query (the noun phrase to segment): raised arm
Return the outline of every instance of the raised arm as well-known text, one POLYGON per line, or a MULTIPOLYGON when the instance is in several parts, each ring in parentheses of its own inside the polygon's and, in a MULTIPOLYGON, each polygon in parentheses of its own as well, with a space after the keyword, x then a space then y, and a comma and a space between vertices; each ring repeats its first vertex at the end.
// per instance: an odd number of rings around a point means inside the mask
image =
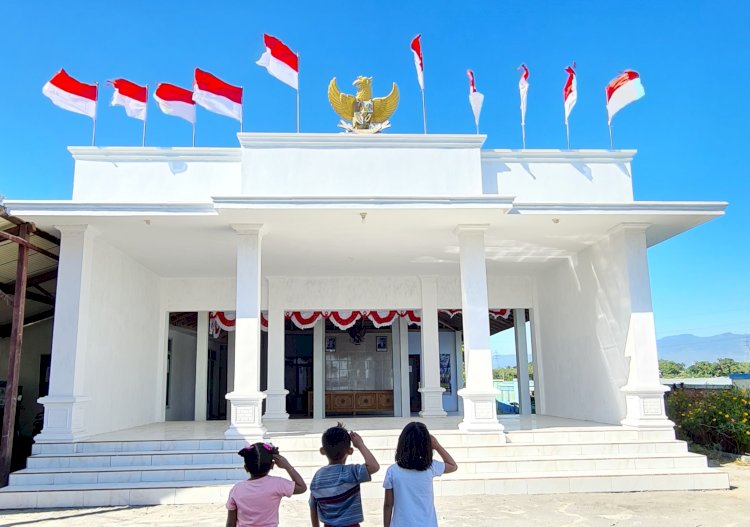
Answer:
POLYGON ((361 436, 355 432, 350 432, 351 441, 353 446, 358 449, 363 456, 368 473, 371 475, 379 471, 380 466, 374 456, 365 445, 361 436))
POLYGON ((456 462, 452 457, 439 442, 435 437, 431 435, 430 437, 431 441, 431 445, 434 450, 439 454, 443 461, 445 465, 445 469, 444 473, 451 473, 456 471, 458 467, 456 462))
POLYGON ((295 484, 293 494, 299 494, 304 493, 307 489, 306 484, 301 476, 286 458, 278 454, 273 456, 274 463, 280 468, 285 469, 292 480, 295 484))

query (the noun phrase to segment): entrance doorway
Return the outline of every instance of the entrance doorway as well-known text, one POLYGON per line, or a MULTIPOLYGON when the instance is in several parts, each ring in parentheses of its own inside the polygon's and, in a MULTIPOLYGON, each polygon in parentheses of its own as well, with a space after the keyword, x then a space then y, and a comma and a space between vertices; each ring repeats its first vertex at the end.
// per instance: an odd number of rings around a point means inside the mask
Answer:
POLYGON ((420 386, 421 372, 421 363, 419 355, 409 355, 409 386, 410 408, 410 412, 417 413, 422 410, 421 399, 421 394, 418 390, 420 386))
POLYGON ((306 417, 312 415, 311 396, 313 385, 313 331, 298 332, 285 334, 285 348, 284 352, 285 358, 285 388, 288 392, 286 403, 286 410, 290 417, 306 417))

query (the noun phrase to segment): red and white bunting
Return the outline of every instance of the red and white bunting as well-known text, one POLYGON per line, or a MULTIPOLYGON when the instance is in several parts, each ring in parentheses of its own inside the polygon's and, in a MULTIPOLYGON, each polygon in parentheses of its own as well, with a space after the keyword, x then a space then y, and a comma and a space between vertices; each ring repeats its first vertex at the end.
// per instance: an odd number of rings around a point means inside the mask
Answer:
POLYGON ((242 122, 242 101, 243 91, 242 87, 235 86, 227 83, 212 74, 196 68, 193 86, 192 100, 209 111, 235 119, 242 122))
POLYGON ((146 86, 141 86, 125 79, 117 79, 107 82, 115 89, 111 103, 112 106, 120 106, 124 107, 127 116, 144 121, 146 120, 148 90, 146 86))
POLYGON ((575 62, 564 70, 569 74, 564 87, 563 93, 564 97, 565 123, 568 126, 568 120, 573 108, 577 101, 577 83, 575 70, 576 66, 575 62))
POLYGON ((424 69, 422 52, 421 45, 421 34, 418 34, 412 41, 410 47, 413 53, 416 70, 419 84, 421 90, 424 90, 424 69))
POLYGON ((195 125, 196 117, 195 103, 193 100, 191 91, 168 83, 159 83, 153 95, 163 113, 181 118, 195 125))
POLYGON ((511 310, 506 308, 500 309, 489 309, 489 316, 495 319, 502 318, 507 320, 511 314, 511 310))
POLYGON ((524 126, 525 124, 525 118, 527 103, 527 96, 529 85, 528 81, 529 75, 529 71, 525 64, 521 64, 521 65, 518 69, 522 71, 518 86, 519 88, 520 99, 521 121, 521 125, 524 126))
POLYGON ((319 319, 326 316, 323 311, 297 311, 293 312, 285 312, 285 318, 289 319, 300 329, 309 329, 313 328, 319 319))
POLYGON ((261 56, 256 63, 260 66, 266 68, 269 74, 293 88, 298 90, 298 82, 299 70, 298 55, 294 52, 280 40, 264 33, 263 37, 266 50, 261 56))
POLYGON ((473 112, 477 133, 479 133, 479 120, 484 98, 484 95, 476 90, 474 74, 472 70, 468 68, 467 73, 469 80, 469 88, 470 86, 469 98, 470 104, 473 112))
POLYGON ((366 317, 372 322, 375 328, 387 327, 392 325, 395 319, 399 316, 397 311, 393 310, 380 310, 376 311, 370 311, 364 312, 366 317))
POLYGON ((622 74, 618 76, 609 83, 605 89, 607 102, 608 122, 610 125, 614 115, 625 106, 641 98, 645 95, 645 90, 642 84, 638 73, 632 70, 625 70, 622 74))
POLYGON ((69 111, 89 116, 93 119, 96 119, 96 108, 98 96, 98 85, 85 84, 69 76, 62 68, 53 78, 44 85, 42 91, 55 105, 69 111))

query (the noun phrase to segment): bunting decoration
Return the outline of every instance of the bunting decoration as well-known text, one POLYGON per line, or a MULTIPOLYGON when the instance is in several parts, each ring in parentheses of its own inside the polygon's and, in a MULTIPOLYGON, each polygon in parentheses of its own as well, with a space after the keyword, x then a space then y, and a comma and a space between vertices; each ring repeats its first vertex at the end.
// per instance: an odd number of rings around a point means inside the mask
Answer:
POLYGON ((526 149, 525 132, 525 118, 527 102, 527 96, 529 85, 528 81, 529 75, 529 71, 525 64, 521 64, 517 70, 523 70, 519 82, 520 106, 521 114, 522 140, 522 148, 526 149))
POLYGON ((617 112, 627 105, 638 100, 645 95, 645 91, 638 73, 632 70, 625 70, 624 72, 612 80, 605 89, 608 118, 608 124, 610 135, 610 144, 612 149, 614 148, 612 134, 612 119, 617 112))
POLYGON ((42 88, 43 94, 49 98, 55 105, 63 109, 91 117, 93 121, 92 134, 92 147, 95 143, 96 118, 98 95, 98 82, 92 85, 83 83, 73 78, 63 68, 50 79, 42 88))
POLYGON ((484 95, 476 90, 474 74, 472 70, 468 68, 467 73, 469 80, 469 88, 470 86, 469 99, 473 113, 476 127, 476 133, 479 134, 479 120, 484 98, 484 95))
POLYGON ((564 100, 565 120, 567 144, 567 148, 570 149, 569 124, 569 117, 571 112, 577 101, 577 83, 575 70, 576 66, 575 61, 573 64, 565 69, 565 72, 568 73, 568 77, 564 86, 563 92, 564 100))

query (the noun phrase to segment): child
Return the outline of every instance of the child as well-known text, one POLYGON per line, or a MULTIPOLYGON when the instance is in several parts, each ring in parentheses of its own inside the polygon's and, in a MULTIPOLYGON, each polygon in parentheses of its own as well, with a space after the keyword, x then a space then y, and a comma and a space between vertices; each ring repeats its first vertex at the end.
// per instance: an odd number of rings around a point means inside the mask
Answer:
POLYGON ((396 465, 391 465, 386 472, 383 485, 385 489, 384 512, 384 527, 437 527, 437 518, 434 505, 433 484, 432 479, 445 473, 457 471, 457 464, 446 450, 442 447, 434 436, 430 435, 426 426, 419 422, 412 422, 405 426, 400 435, 395 456, 396 465), (433 449, 438 452, 443 462, 433 460, 433 449))
POLYGON ((357 527, 364 520, 360 494, 360 483, 370 481, 372 475, 380 469, 379 464, 364 443, 360 435, 354 432, 348 432, 340 422, 336 427, 330 428, 323 433, 320 452, 328 458, 329 464, 318 470, 311 481, 309 505, 313 527, 319 527, 319 520, 327 527, 357 527), (366 463, 362 465, 345 465, 347 457, 353 453, 352 445, 359 450, 366 463))
POLYGON ((248 526, 269 527, 278 527, 278 506, 282 496, 290 497, 294 494, 304 493, 307 488, 301 476, 285 458, 279 454, 278 448, 266 443, 256 443, 237 452, 244 460, 244 468, 250 475, 250 479, 238 483, 231 489, 226 506, 228 510, 226 527, 244 527, 248 526), (292 480, 267 475, 274 465, 286 470, 292 480))

